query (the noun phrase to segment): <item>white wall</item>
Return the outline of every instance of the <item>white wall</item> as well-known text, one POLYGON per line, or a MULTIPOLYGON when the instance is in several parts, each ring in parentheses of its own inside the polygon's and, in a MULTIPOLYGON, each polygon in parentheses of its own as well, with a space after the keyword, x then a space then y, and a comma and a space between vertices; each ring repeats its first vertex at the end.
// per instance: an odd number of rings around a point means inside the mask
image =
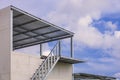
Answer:
MULTIPOLYGON (((40 59, 39 56, 31 55, 30 54, 18 53, 14 52, 10 55, 12 55, 11 60, 12 71, 11 73, 12 75, 11 80, 30 80, 30 76, 31 78, 36 69, 38 69, 38 67, 42 62, 43 60, 40 59)), ((50 73, 47 78, 47 80, 72 80, 72 66, 71 64, 63 63, 58 62, 55 67, 50 73)))
POLYGON ((39 65, 43 62, 42 61, 39 56, 38 56, 27 54, 15 52, 14 51, 11 55, 11 80, 30 80, 30 79, 35 71, 37 68, 38 70, 39 65))
POLYGON ((64 63, 58 62, 55 67, 49 75, 48 74, 47 80, 72 80, 72 64, 64 63))
POLYGON ((10 80, 10 60, 11 46, 11 31, 10 33, 11 27, 11 12, 10 7, 6 7, 8 8, 5 8, 1 10, 0 11, 0 80, 10 80))

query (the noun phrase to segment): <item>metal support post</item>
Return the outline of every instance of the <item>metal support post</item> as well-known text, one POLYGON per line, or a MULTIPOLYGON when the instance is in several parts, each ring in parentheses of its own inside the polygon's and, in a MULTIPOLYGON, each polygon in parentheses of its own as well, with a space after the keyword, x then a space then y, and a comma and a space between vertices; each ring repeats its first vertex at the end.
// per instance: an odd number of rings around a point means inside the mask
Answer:
POLYGON ((40 44, 40 56, 42 56, 42 44, 40 44))
POLYGON ((61 41, 59 39, 59 56, 61 56, 61 41))
POLYGON ((71 39, 71 45, 70 43, 71 51, 71 58, 73 58, 73 37, 69 38, 71 39))

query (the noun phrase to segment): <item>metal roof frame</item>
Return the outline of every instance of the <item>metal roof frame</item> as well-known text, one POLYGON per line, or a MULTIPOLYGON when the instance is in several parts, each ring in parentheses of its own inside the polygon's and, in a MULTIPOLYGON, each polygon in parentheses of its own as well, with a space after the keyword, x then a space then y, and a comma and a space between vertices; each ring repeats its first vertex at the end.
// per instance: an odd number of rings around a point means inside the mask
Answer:
POLYGON ((13 34, 14 32, 13 37, 13 49, 17 49, 26 47, 34 45, 48 42, 61 39, 72 37, 74 34, 74 33, 62 28, 57 26, 42 19, 28 13, 24 11, 13 6, 10 6, 13 13, 13 34), (38 24, 41 24, 42 26, 36 28, 33 26, 38 26, 38 24), (34 29, 30 29, 29 26, 32 28, 34 29), (29 42, 26 41, 31 41, 29 42))
POLYGON ((75 80, 80 79, 94 79, 107 80, 116 80, 116 78, 114 77, 105 76, 93 74, 83 73, 74 73, 73 75, 75 80))

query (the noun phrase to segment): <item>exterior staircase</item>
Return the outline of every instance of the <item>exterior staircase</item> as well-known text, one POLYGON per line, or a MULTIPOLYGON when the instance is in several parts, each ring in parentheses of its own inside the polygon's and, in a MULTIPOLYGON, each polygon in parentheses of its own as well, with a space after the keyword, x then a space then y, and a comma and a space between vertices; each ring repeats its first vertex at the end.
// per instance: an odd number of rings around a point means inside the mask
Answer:
POLYGON ((32 80, 45 80, 48 75, 52 70, 55 66, 60 58, 60 50, 61 52, 60 47, 60 41, 58 41, 58 42, 55 46, 51 51, 50 53, 45 59, 39 67, 35 72, 31 79, 32 80))

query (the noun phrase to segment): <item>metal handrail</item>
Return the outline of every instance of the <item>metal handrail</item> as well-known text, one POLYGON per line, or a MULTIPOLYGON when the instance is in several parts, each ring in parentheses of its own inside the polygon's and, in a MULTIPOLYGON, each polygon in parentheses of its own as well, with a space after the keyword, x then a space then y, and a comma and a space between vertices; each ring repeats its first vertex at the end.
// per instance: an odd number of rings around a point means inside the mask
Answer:
POLYGON ((61 41, 58 41, 50 52, 46 59, 45 59, 41 65, 45 63, 47 59, 52 53, 52 52, 56 47, 56 46, 61 43, 58 43, 61 41))
POLYGON ((43 62, 41 65, 40 67, 39 65, 39 67, 34 74, 31 79, 32 80, 44 80, 48 74, 53 68, 59 59, 60 55, 60 51, 61 53, 60 48, 60 41, 58 41, 47 57, 43 62), (56 53, 53 52, 56 51, 56 53), (47 71, 46 72, 46 70, 47 70, 47 71), (43 74, 43 72, 44 72, 44 73, 43 74))

